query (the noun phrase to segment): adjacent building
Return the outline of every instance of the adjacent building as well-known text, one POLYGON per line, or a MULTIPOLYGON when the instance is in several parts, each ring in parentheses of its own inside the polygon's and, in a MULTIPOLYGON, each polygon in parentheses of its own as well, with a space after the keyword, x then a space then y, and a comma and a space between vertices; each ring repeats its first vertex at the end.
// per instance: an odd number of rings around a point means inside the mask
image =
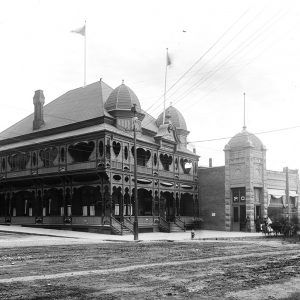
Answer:
POLYGON ((299 177, 298 170, 294 170, 284 169, 282 172, 266 170, 266 148, 257 136, 247 131, 245 126, 242 131, 234 136, 224 148, 225 156, 225 166, 204 168, 198 168, 199 186, 200 214, 203 219, 203 228, 232 231, 246 231, 246 219, 248 216, 248 230, 255 231, 255 222, 258 218, 262 219, 267 216, 274 220, 284 219, 288 218, 292 220, 300 219, 300 209, 298 204, 299 184, 299 177))

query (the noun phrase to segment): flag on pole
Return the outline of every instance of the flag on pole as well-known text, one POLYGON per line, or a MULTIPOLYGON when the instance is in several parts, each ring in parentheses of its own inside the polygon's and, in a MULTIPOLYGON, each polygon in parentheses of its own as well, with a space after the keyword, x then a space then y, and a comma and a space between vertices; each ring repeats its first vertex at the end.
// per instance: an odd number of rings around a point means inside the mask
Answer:
POLYGON ((167 66, 170 66, 172 64, 171 59, 168 52, 167 53, 167 66))
POLYGON ((77 33, 83 36, 84 38, 84 88, 86 85, 86 22, 85 20, 84 26, 81 27, 77 29, 70 31, 73 33, 77 33))
POLYGON ((83 26, 77 29, 70 31, 73 33, 77 33, 83 35, 81 36, 85 36, 86 26, 86 25, 83 26))

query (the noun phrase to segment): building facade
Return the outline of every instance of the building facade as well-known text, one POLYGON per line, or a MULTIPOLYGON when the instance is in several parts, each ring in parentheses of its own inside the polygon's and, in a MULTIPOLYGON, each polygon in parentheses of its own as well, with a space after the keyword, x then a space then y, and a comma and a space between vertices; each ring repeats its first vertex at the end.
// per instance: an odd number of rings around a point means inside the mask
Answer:
POLYGON ((224 148, 225 158, 225 166, 214 168, 199 168, 198 172, 199 182, 200 214, 203 219, 203 227, 229 231, 255 231, 255 222, 258 217, 262 219, 266 216, 278 220, 288 218, 295 221, 300 218, 300 209, 298 204, 299 180, 298 170, 289 170, 285 169, 281 172, 275 171, 270 171, 266 169, 266 149, 262 142, 253 134, 247 131, 245 126, 242 131, 233 137, 224 148), (246 220, 248 217, 248 225, 246 220))
POLYGON ((137 155, 138 217, 140 230, 159 230, 183 229, 183 223, 192 224, 199 214, 197 166, 198 156, 187 149, 187 140, 188 132, 184 118, 178 110, 171 106, 166 110, 164 123, 162 113, 156 120, 141 108, 139 100, 133 91, 123 83, 114 89, 101 81, 68 92, 46 105, 43 90, 36 91, 33 99, 34 113, 4 131, 0 135, 0 223, 50 227, 68 227, 117 233, 133 230, 132 223, 135 212, 134 197, 134 158, 133 121, 137 132, 137 155), (131 111, 134 105, 137 112, 131 111))

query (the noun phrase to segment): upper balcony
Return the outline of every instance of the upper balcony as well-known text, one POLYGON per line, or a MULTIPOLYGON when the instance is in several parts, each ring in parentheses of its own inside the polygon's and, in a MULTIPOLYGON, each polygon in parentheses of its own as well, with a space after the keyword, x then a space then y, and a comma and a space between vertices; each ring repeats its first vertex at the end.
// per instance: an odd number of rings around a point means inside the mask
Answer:
MULTIPOLYGON (((4 155, 0 152, 0 179, 44 175, 54 175, 67 172, 94 170, 101 170, 106 171, 110 169, 122 172, 134 173, 134 154, 132 145, 128 142, 107 140, 103 139, 76 142, 66 145, 49 146, 41 149, 26 151, 11 151, 11 153, 4 155)), ((165 153, 156 149, 146 148, 137 148, 137 174, 158 177, 162 177, 174 180, 196 181, 197 177, 197 163, 188 158, 180 157, 172 153, 165 153)))

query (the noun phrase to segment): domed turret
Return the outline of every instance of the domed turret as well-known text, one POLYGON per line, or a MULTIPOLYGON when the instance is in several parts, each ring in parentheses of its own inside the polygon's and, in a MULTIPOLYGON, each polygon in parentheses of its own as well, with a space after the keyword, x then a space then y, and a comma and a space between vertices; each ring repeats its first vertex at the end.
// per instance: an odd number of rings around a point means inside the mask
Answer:
POLYGON ((117 111, 131 111, 133 104, 136 104, 136 109, 139 114, 141 112, 141 108, 140 103, 137 97, 133 91, 127 86, 123 83, 121 85, 116 88, 112 91, 104 105, 104 107, 108 112, 117 111))
POLYGON ((263 144, 259 138, 255 135, 247 131, 245 127, 241 132, 232 137, 228 143, 225 147, 226 151, 228 149, 232 149, 243 148, 252 147, 258 150, 262 150, 265 148, 263 144))
MULTIPOLYGON (((187 128, 185 120, 181 113, 175 108, 173 106, 169 106, 166 110, 165 116, 166 115, 170 116, 168 117, 169 121, 177 128, 175 129, 183 130, 187 131, 187 128)), ((161 113, 158 117, 156 121, 157 126, 159 127, 163 122, 163 113, 161 113)))

